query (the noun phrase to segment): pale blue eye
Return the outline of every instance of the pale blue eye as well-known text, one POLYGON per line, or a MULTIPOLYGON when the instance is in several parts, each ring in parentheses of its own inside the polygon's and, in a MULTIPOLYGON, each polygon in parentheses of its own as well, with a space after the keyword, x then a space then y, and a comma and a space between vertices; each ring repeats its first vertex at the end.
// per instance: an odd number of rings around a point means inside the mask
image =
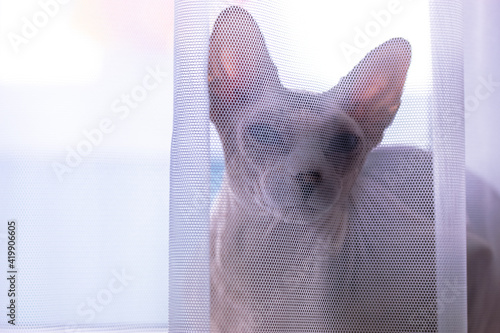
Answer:
POLYGON ((257 123, 248 127, 248 133, 257 141, 262 144, 269 145, 281 145, 283 142, 281 137, 279 133, 270 126, 266 124, 257 123))
POLYGON ((326 153, 330 155, 339 154, 349 154, 357 148, 359 144, 359 137, 352 133, 346 132, 337 135, 332 138, 327 149, 326 153))

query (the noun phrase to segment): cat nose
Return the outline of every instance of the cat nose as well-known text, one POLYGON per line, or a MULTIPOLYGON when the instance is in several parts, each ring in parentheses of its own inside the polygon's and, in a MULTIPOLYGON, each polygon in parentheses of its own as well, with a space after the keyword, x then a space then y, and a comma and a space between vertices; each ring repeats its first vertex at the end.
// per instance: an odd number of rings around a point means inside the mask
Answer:
POLYGON ((322 182, 322 177, 320 172, 316 171, 307 171, 309 172, 299 173, 296 176, 296 180, 298 183, 302 192, 302 194, 304 198, 308 198, 313 192, 316 187, 322 182))

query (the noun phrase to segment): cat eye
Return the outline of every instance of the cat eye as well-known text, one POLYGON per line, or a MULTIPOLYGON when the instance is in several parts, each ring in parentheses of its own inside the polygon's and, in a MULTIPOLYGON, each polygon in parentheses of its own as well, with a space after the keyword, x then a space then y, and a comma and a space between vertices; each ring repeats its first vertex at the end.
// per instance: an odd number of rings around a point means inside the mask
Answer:
POLYGON ((330 155, 337 154, 348 154, 356 149, 360 141, 358 136, 352 133, 348 132, 344 132, 333 137, 333 138, 329 143, 326 153, 330 155))
POLYGON ((281 145, 283 142, 281 137, 279 133, 270 126, 266 124, 261 123, 257 123, 248 127, 248 132, 252 138, 253 138, 258 142, 262 144, 269 145, 281 145))

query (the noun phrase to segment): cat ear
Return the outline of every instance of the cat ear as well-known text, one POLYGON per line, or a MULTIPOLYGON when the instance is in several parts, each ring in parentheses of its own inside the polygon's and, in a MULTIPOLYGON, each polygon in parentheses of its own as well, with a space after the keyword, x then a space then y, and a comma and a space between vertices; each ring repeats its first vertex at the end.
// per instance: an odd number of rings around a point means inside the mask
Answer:
POLYGON ((335 98, 340 101, 344 111, 356 121, 364 132, 370 144, 377 145, 382 139, 384 130, 390 125, 400 105, 403 89, 411 59, 411 46, 407 40, 400 38, 394 38, 377 47, 365 56, 346 77, 342 78, 339 84, 334 88, 335 98))
POLYGON ((210 101, 210 118, 216 124, 222 119, 227 119, 234 116, 226 113, 241 109, 245 105, 261 96, 262 92, 273 84, 279 83, 277 71, 270 57, 262 34, 257 24, 250 14, 242 8, 233 5, 221 12, 216 21, 211 36, 209 46, 208 78, 210 101))

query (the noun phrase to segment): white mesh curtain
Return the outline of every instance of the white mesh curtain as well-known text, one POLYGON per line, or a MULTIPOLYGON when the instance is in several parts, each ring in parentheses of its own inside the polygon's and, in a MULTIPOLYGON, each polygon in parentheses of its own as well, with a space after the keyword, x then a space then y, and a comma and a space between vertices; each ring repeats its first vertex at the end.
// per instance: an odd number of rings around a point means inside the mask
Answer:
MULTIPOLYGON (((484 171, 491 183, 486 187, 468 172, 470 218, 466 216, 465 197, 463 61, 463 10, 461 2, 438 1, 364 2, 216 1, 204 2, 178 1, 176 9, 176 86, 171 188, 170 328, 174 331, 252 332, 495 332, 499 329, 495 319, 498 277, 492 272, 497 253, 494 237, 498 237, 498 213, 493 200, 498 199, 494 173, 484 171), (324 169, 320 142, 335 142, 337 153, 353 150, 351 137, 331 129, 342 121, 331 114, 357 114, 337 101, 358 98, 347 89, 371 89, 372 85, 356 85, 356 80, 371 79, 374 72, 391 72, 384 78, 401 75, 406 52, 392 40, 384 57, 393 58, 393 65, 373 60, 381 51, 373 51, 368 65, 361 64, 348 73, 373 48, 395 37, 404 37, 411 45, 411 61, 398 114, 386 132, 380 146, 370 153, 354 187, 354 202, 343 204, 329 178, 352 176, 324 169), (317 215, 348 211, 346 234, 325 239, 342 217, 322 219, 317 215), (335 96, 325 102, 319 93, 328 92, 338 83, 335 96), (333 206, 322 206, 324 191, 331 193, 333 206), (470 272, 467 290, 466 266, 470 272)), ((479 168, 494 155, 495 145, 489 140, 481 158, 473 159, 479 168)), ((494 94, 494 78, 483 74, 481 81, 489 96, 494 94)), ((486 117, 477 131, 493 136, 494 131, 486 117)), ((364 132, 370 132, 371 120, 357 120, 364 132)), ((469 27, 481 19, 467 11, 469 27)), ((470 2, 475 11, 486 6, 470 2)), ((476 29, 476 33, 474 41, 485 40, 476 29)), ((369 83, 377 86, 378 77, 369 83)))
POLYGON ((1 0, 0 5, 0 183, 1 305, 0 332, 39 332, 166 331, 168 321, 168 175, 173 93, 173 3, 162 1, 148 1, 148 7, 135 1, 71 1, 31 0, 14 2, 1 0), (15 234, 15 240, 8 259, 9 231, 15 234), (8 230, 10 221, 16 221, 15 230, 8 230))
POLYGON ((496 1, 392 0, 319 1, 189 0, 74 0, 0 0, 0 266, 1 332, 500 332, 500 215, 499 138, 500 68, 497 64, 500 8, 496 1))

